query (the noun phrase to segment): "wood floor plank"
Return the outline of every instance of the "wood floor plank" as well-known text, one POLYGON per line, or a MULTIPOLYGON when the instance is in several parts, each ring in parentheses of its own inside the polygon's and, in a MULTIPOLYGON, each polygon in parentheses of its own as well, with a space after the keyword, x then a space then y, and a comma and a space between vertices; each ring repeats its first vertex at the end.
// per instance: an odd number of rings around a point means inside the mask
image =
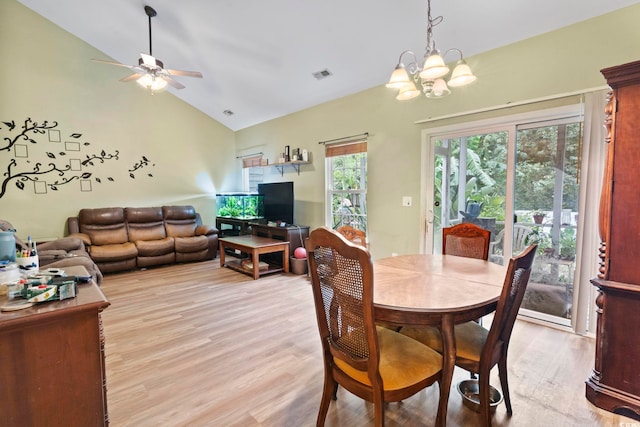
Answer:
MULTIPOLYGON (((254 427, 276 426, 314 426, 322 389, 322 358, 310 285, 307 277, 290 274, 267 275, 255 281, 249 276, 219 266, 218 260, 171 266, 105 276, 102 289, 112 305, 103 312, 106 349, 108 404, 111 426, 222 426, 254 427)), ((640 427, 640 423, 596 408, 586 400, 584 383, 593 365, 594 343, 592 339, 518 320, 514 329, 509 354, 509 377, 514 415, 509 419, 503 404, 498 407, 494 419, 494 426, 621 426, 626 422, 629 426, 640 427)), ((411 426, 434 425, 439 390, 435 385, 400 403, 387 404, 386 426, 411 426)), ((373 415, 372 406, 340 388, 337 401, 331 403, 325 426, 372 426, 373 415)), ((455 370, 447 420, 449 426, 476 426, 480 417, 463 405, 454 385, 469 376, 465 371, 455 370)), ((497 369, 493 370, 491 383, 498 386, 497 369)))

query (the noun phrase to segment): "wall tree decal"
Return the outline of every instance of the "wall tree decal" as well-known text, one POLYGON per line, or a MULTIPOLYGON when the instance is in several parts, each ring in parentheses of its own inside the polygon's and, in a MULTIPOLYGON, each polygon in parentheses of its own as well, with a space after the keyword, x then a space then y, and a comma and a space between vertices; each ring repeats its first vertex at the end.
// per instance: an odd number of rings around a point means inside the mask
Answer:
MULTIPOLYGON (((21 126, 17 126, 14 120, 0 122, 0 132, 6 132, 10 136, 4 136, 0 145, 0 153, 7 152, 10 156, 13 148, 13 157, 4 162, 0 157, 0 169, 5 164, 0 185, 0 199, 6 194, 10 183, 14 182, 17 189, 24 191, 27 183, 33 183, 35 194, 46 193, 46 190, 56 191, 62 186, 74 182, 80 182, 79 191, 85 191, 91 188, 90 179, 101 184, 103 180, 93 172, 87 169, 98 167, 109 160, 119 160, 119 151, 108 152, 102 149, 99 153, 86 154, 84 159, 68 159, 68 152, 77 155, 81 149, 89 147, 92 143, 86 142, 82 143, 71 141, 65 142, 64 149, 56 153, 52 150, 47 150, 46 143, 60 143, 61 139, 57 121, 44 121, 40 123, 27 118, 21 126), (29 147, 42 150, 36 153, 46 157, 45 161, 30 160, 29 147), (37 141, 48 133, 48 141, 37 141)), ((128 171, 131 178, 135 178, 133 172, 149 166, 154 166, 145 155, 142 159, 138 162, 128 171)), ((75 132, 68 137, 78 140, 83 134, 75 132)), ((109 175, 106 180, 112 182, 116 180, 109 175)), ((149 177, 154 176, 148 172, 149 177)))

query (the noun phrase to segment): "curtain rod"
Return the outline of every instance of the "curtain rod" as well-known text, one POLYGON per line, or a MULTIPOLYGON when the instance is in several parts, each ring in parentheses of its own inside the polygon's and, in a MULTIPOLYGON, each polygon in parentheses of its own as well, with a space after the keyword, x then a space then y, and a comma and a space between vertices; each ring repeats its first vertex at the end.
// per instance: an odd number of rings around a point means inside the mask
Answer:
POLYGON ((265 154, 262 152, 258 152, 256 153, 249 154, 238 156, 236 156, 236 160, 237 159, 248 157, 260 155, 261 155, 265 154))
POLYGON ((598 87, 590 88, 577 91, 569 92, 528 100, 504 104, 473 110, 436 117, 415 121, 414 124, 421 124, 445 119, 461 117, 469 115, 497 110, 540 102, 564 98, 577 95, 583 95, 589 93, 607 89, 611 90, 609 86, 600 86, 598 87))
POLYGON ((370 133, 366 132, 363 132, 365 133, 360 134, 343 137, 330 140, 322 141, 319 142, 319 144, 324 144, 341 141, 346 140, 353 138, 360 137, 368 137, 370 133))

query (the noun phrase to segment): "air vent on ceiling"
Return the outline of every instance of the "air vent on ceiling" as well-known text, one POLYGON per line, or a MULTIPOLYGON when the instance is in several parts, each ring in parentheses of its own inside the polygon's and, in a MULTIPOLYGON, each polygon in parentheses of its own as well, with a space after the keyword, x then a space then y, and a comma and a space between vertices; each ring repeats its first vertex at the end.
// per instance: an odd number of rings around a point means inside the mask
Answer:
POLYGON ((332 73, 327 69, 326 69, 316 72, 313 73, 314 78, 318 79, 316 80, 321 80, 332 75, 332 73))
POLYGON ((230 116, 234 115, 234 112, 228 109, 226 110, 224 110, 223 113, 224 114, 228 116, 230 116))

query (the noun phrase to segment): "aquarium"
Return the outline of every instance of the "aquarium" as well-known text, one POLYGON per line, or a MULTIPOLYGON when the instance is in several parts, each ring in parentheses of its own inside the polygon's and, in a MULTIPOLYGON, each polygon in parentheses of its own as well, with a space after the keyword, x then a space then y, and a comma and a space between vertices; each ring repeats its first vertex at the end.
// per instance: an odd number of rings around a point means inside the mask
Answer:
POLYGON ((226 194, 216 194, 217 217, 222 217, 244 219, 258 219, 264 217, 264 208, 263 195, 247 193, 230 193, 226 194))

